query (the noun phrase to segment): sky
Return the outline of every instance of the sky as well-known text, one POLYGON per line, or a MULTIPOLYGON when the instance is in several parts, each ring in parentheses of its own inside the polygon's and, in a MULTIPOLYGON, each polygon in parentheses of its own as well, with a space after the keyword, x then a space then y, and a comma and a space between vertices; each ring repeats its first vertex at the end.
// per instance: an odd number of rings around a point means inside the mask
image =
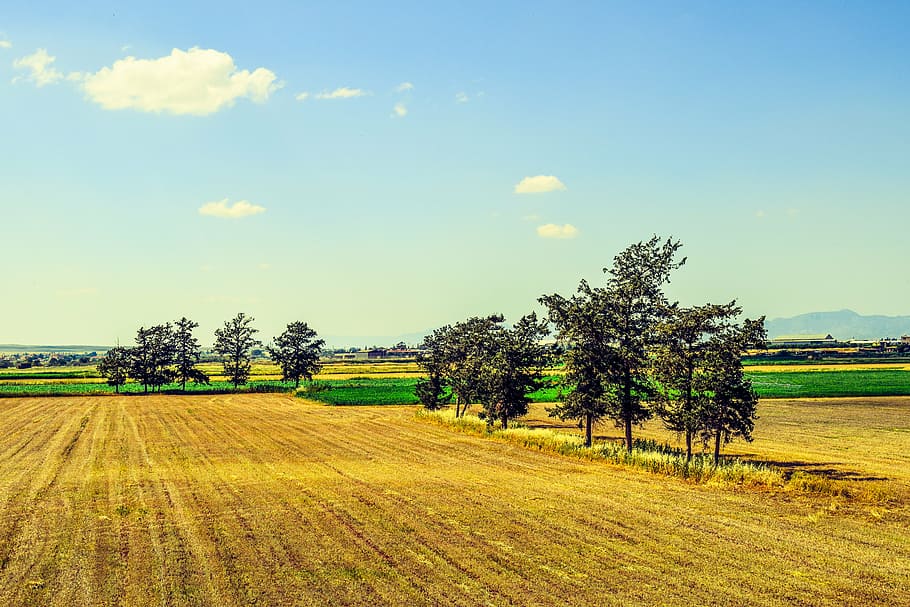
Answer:
POLYGON ((535 300, 546 293, 572 294, 581 278, 600 285, 615 254, 652 234, 679 239, 687 260, 666 290, 684 305, 738 300, 747 315, 775 317, 846 308, 865 314, 910 315, 910 240, 904 234, 910 213, 910 7, 907 2, 216 2, 4 2, 0 11, 0 344, 129 344, 138 328, 186 316, 200 323, 199 340, 211 344, 213 330, 240 311, 253 316, 265 342, 299 319, 340 345, 346 336, 417 334, 474 315, 504 313, 509 321, 541 308, 535 300))

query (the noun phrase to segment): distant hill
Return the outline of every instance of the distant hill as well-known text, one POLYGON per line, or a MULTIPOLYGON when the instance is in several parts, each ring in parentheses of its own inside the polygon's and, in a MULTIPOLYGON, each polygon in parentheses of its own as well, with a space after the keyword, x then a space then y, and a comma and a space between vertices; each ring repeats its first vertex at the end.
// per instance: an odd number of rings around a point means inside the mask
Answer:
POLYGON ((851 310, 839 310, 841 311, 807 313, 789 318, 778 318, 766 321, 766 327, 769 338, 790 335, 829 333, 838 340, 861 339, 877 339, 885 337, 897 337, 910 334, 910 316, 861 315, 851 310))
POLYGON ((0 344, 0 352, 15 353, 20 353, 24 352, 33 353, 71 353, 96 352, 105 352, 110 349, 110 346, 91 345, 35 345, 13 344, 0 344))

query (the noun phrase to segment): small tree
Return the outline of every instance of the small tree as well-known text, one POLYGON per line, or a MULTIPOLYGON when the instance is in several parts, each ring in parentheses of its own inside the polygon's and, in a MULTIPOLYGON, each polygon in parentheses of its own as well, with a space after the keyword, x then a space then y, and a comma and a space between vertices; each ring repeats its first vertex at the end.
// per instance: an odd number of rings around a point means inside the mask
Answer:
POLYGON ((173 363, 174 349, 173 332, 170 323, 162 325, 156 325, 147 329, 142 327, 137 331, 136 345, 129 350, 132 356, 130 367, 130 375, 143 385, 144 392, 148 393, 149 387, 159 390, 161 386, 174 380, 175 372, 168 367, 173 363))
POLYGON ((707 304, 703 306, 673 309, 659 328, 659 341, 653 360, 655 377, 658 383, 658 397, 657 412, 667 429, 685 436, 687 459, 692 458, 692 440, 699 430, 703 407, 709 398, 706 380, 707 366, 713 344, 712 339, 727 327, 730 320, 741 312, 735 301, 725 305, 707 304))
POLYGON ((193 335, 193 329, 199 327, 198 323, 183 317, 175 322, 173 334, 174 342, 174 362, 176 366, 176 378, 181 384, 181 389, 185 392, 187 381, 205 384, 209 384, 209 377, 194 366, 200 361, 200 347, 198 341, 193 335))
POLYGON ((250 349, 262 343, 252 336, 259 331, 251 326, 254 319, 240 312, 234 319, 225 322, 223 327, 215 331, 215 340, 214 351, 224 357, 223 364, 224 374, 229 378, 235 389, 248 381, 251 367, 250 358, 250 349))
POLYGON ((526 415, 530 401, 529 394, 541 387, 542 371, 548 361, 548 349, 539 342, 547 335, 547 321, 538 321, 535 313, 523 317, 511 328, 498 327, 490 333, 489 347, 484 358, 480 360, 481 373, 477 380, 477 392, 489 424, 499 419, 502 429, 508 428, 509 420, 526 415))
POLYGON ((305 323, 299 321, 290 323, 282 334, 273 339, 275 345, 270 345, 266 349, 273 361, 281 367, 283 381, 295 381, 295 387, 299 387, 300 379, 304 378, 309 381, 320 369, 319 357, 321 350, 325 343, 323 339, 316 339, 316 332, 305 323))
POLYGON ((119 394, 119 387, 127 382, 132 357, 128 348, 118 346, 107 351, 104 357, 96 367, 101 376, 107 379, 107 384, 115 387, 115 392, 119 394))
POLYGON ((728 443, 738 436, 751 443, 758 398, 752 387, 750 379, 743 373, 742 356, 751 348, 763 347, 765 338, 764 317, 754 320, 745 320, 742 326, 731 326, 718 333, 711 341, 706 379, 710 395, 701 411, 700 422, 700 431, 705 447, 713 440, 715 465, 719 462, 721 443, 728 443))
POLYGON ((590 448, 593 440, 593 425, 608 414, 607 386, 604 380, 604 370, 607 353, 605 349, 609 343, 609 337, 606 332, 606 325, 600 317, 600 311, 593 304, 590 290, 583 280, 578 294, 568 300, 557 294, 542 297, 538 300, 548 308, 550 320, 556 325, 558 341, 568 348, 563 356, 565 371, 561 383, 566 392, 560 391, 560 402, 548 410, 548 415, 564 420, 577 420, 583 425, 585 433, 584 444, 590 448))
MULTIPOLYGON (((456 417, 464 415, 471 403, 479 400, 479 378, 492 351, 492 336, 504 319, 503 315, 492 315, 487 317, 473 317, 461 322, 436 329, 432 334, 424 338, 423 351, 418 359, 418 364, 429 373, 431 382, 435 381, 439 388, 446 386, 454 397, 456 405, 456 417), (436 380, 431 379, 436 374, 436 380)), ((423 383, 421 389, 428 401, 421 400, 424 404, 437 402, 431 397, 431 386, 423 383)), ((443 399, 442 392, 438 391, 434 393, 443 399)))

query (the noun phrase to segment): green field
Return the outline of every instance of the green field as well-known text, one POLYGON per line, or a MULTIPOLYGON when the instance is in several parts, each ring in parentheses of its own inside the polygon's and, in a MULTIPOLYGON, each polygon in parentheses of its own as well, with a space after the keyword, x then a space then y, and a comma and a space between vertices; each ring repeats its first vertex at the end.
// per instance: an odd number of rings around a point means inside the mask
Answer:
MULTIPOLYGON (((418 378, 389 378, 355 377, 350 379, 332 380, 317 380, 297 391, 299 396, 332 405, 372 405, 415 404, 419 402, 414 391, 418 378)), ((556 387, 550 386, 534 392, 530 396, 533 402, 552 402, 557 399, 558 391, 556 387)), ((548 375, 547 380, 552 382, 559 378, 548 375)))
POLYGON ((910 372, 899 370, 864 370, 824 371, 776 371, 747 373, 753 383, 753 387, 761 398, 815 397, 866 396, 910 396, 910 372))
MULTIPOLYGON (((910 396, 910 371, 900 368, 833 368, 799 370, 770 366, 761 370, 752 369, 747 372, 758 395, 763 398, 866 396, 910 396)), ((299 395, 331 405, 366 405, 415 404, 414 387, 419 378, 409 370, 403 372, 396 367, 392 372, 383 372, 379 363, 368 368, 335 366, 327 377, 301 386, 299 395), (358 375, 350 376, 344 371, 356 371, 358 375)), ((24 371, 10 370, 0 373, 0 396, 70 396, 110 394, 115 390, 99 380, 93 368, 24 371)), ((278 381, 274 368, 263 365, 256 369, 251 382, 239 391, 283 391, 292 389, 292 384, 278 381)), ((233 391, 233 386, 216 375, 210 385, 187 384, 187 393, 224 393, 233 391)), ((530 395, 533 402, 552 402, 558 399, 558 375, 547 375, 549 386, 530 395)), ((139 384, 129 383, 121 387, 121 392, 131 394, 144 391, 139 384)), ((181 390, 178 384, 163 386, 162 392, 171 393, 181 390)), ((206 371, 217 372, 216 367, 210 366, 206 371)))

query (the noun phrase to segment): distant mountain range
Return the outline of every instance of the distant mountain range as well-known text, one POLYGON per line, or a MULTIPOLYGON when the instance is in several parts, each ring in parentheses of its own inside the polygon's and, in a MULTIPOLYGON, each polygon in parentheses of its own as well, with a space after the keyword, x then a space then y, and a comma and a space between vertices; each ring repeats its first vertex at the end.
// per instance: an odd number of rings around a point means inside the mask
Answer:
POLYGON ((887 337, 897 337, 910 334, 910 316, 861 315, 851 310, 807 313, 789 318, 776 318, 765 322, 769 338, 791 335, 830 333, 834 338, 844 341, 851 339, 877 339, 887 337))
POLYGON ((15 344, 0 344, 0 352, 13 353, 20 353, 24 352, 31 353, 74 353, 97 352, 106 352, 111 346, 89 345, 37 345, 15 344))
MULTIPOLYGON (((829 333, 838 340, 861 339, 876 339, 884 337, 899 337, 903 335, 910 335, 910 316, 861 315, 851 310, 807 313, 788 318, 778 318, 767 320, 765 324, 769 338, 773 338, 788 335, 797 335, 829 333)), ((416 345, 422 342, 424 336, 432 332, 431 328, 424 332, 393 335, 331 335, 321 336, 329 348, 369 347, 373 346, 388 347, 400 342, 410 345, 416 345)), ((105 352, 110 346, 94 345, 42 345, 0 344, 0 352, 105 352)))

